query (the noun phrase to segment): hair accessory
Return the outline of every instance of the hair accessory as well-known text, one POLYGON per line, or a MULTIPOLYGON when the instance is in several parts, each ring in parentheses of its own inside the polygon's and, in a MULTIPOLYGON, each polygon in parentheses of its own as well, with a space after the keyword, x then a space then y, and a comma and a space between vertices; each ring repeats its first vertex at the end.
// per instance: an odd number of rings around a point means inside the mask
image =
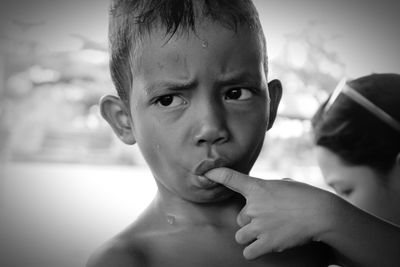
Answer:
POLYGON ((327 103, 324 108, 324 112, 327 112, 332 106, 332 105, 340 94, 342 93, 353 100, 355 102, 362 106, 367 110, 399 132, 400 132, 400 123, 387 113, 369 100, 361 94, 346 84, 346 78, 342 78, 331 95, 327 103))
POLYGON ((331 108, 333 103, 335 102, 337 98, 340 94, 344 87, 346 83, 346 78, 342 78, 339 82, 334 90, 330 96, 328 101, 324 108, 324 113, 325 113, 331 108))

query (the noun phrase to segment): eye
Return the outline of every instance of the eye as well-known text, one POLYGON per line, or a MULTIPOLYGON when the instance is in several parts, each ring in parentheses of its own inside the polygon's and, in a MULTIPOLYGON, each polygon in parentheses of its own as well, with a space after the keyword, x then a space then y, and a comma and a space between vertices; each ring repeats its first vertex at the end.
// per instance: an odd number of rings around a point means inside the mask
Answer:
POLYGON ((241 101, 242 100, 246 100, 252 97, 253 95, 253 93, 248 89, 240 88, 236 88, 228 91, 226 93, 224 97, 225 100, 237 100, 241 101))
POLYGON ((345 198, 346 198, 350 197, 353 192, 353 189, 351 188, 347 188, 349 189, 343 189, 337 190, 337 193, 341 196, 345 198))
POLYGON ((186 103, 186 102, 182 97, 175 95, 163 95, 165 96, 158 97, 155 102, 158 105, 162 107, 175 107, 186 103))

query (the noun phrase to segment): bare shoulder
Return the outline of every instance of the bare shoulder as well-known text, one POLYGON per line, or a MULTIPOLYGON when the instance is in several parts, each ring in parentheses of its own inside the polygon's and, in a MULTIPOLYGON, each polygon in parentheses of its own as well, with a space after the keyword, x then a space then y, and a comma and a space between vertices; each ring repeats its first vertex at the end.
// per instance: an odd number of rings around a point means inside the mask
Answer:
POLYGON ((123 240, 118 239, 114 239, 109 241, 97 249, 90 257, 85 267, 111 267, 109 266, 118 267, 138 267, 145 266, 145 261, 143 253, 136 246, 132 246, 132 244, 129 244, 123 240))
POLYGON ((137 267, 148 266, 148 258, 151 253, 151 245, 149 245, 149 241, 146 235, 149 231, 149 225, 153 225, 152 210, 147 208, 133 223, 129 225, 114 237, 94 251, 88 260, 86 267, 137 267))

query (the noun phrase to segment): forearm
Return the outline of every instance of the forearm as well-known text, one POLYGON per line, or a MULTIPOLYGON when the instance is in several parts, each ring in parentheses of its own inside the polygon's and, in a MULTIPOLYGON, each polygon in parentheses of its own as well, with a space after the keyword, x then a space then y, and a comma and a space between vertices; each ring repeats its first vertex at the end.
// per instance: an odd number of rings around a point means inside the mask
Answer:
POLYGON ((326 224, 328 227, 317 239, 327 244, 333 248, 336 262, 344 266, 359 266, 366 267, 399 266, 400 262, 400 228, 394 225, 381 220, 355 207, 341 199, 333 195, 327 198, 329 203, 326 215, 326 224))

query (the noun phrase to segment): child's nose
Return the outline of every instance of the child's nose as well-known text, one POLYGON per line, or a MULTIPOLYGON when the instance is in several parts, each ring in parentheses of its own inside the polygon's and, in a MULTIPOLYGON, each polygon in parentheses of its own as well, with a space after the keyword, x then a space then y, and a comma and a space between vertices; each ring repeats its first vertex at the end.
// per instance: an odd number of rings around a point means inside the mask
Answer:
POLYGON ((226 142, 229 138, 229 132, 226 125, 226 117, 222 109, 211 105, 207 105, 204 109, 199 110, 198 115, 199 120, 196 121, 197 126, 197 130, 195 135, 195 139, 196 145, 209 145, 220 144, 226 142))

